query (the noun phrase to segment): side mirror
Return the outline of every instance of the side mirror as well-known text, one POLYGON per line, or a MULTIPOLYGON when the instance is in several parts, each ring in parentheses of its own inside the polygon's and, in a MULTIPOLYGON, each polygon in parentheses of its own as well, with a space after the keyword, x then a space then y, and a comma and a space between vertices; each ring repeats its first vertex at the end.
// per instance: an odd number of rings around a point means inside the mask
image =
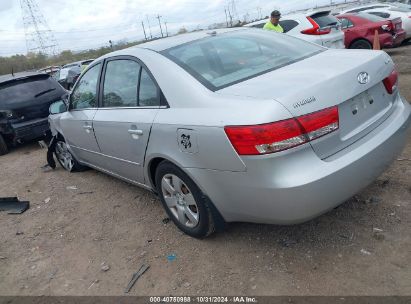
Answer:
POLYGON ((61 100, 55 102, 50 105, 49 110, 50 115, 60 114, 65 112, 69 109, 68 108, 65 102, 66 101, 61 100))

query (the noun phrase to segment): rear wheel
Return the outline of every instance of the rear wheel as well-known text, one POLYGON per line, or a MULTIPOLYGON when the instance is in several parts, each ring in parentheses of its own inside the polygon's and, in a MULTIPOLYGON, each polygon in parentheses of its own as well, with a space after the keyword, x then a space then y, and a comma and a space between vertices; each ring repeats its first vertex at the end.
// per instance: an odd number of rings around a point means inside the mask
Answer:
POLYGON ((55 154, 58 161, 63 168, 68 171, 71 172, 83 171, 86 167, 82 166, 74 157, 68 149, 67 145, 64 140, 58 139, 56 143, 55 150, 55 154))
POLYGON ((8 153, 8 147, 6 142, 3 136, 0 133, 0 155, 4 155, 8 153))
POLYGON ((372 44, 368 41, 363 39, 361 39, 354 42, 350 45, 350 49, 371 49, 373 48, 372 44))
POLYGON ((204 195, 198 187, 183 171, 173 164, 164 160, 157 168, 155 178, 158 192, 162 203, 168 215, 173 221, 176 226, 185 233, 196 238, 203 238, 208 236, 215 231, 214 224, 214 219, 211 207, 204 195))

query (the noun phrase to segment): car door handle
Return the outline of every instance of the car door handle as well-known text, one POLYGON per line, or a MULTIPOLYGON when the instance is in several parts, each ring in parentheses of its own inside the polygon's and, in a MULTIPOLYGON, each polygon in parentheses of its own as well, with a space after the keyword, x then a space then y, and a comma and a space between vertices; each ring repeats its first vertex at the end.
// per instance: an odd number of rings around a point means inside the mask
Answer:
POLYGON ((133 129, 129 129, 128 132, 129 134, 134 135, 143 135, 143 131, 141 130, 133 129))
POLYGON ((91 130, 94 128, 90 125, 84 125, 83 128, 87 130, 91 130))

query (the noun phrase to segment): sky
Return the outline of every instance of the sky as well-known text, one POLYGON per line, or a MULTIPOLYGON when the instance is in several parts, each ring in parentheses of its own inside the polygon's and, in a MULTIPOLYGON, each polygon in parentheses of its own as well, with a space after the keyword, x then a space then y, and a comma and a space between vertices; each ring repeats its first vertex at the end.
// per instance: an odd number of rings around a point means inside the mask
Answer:
MULTIPOLYGON (((157 37, 161 35, 158 19, 155 17, 159 15, 165 33, 164 22, 167 22, 168 33, 175 34, 182 26, 190 30, 198 27, 205 28, 209 25, 215 23, 225 22, 225 14, 224 9, 228 4, 229 0, 153 0, 149 1, 145 0, 29 0, 37 3, 40 11, 54 35, 60 50, 68 50, 76 51, 107 46, 110 39, 114 42, 125 40, 130 41, 136 41, 144 38, 141 22, 144 21, 147 33, 157 37)), ((27 53, 25 34, 20 3, 23 0, 0 0, 0 56, 8 56, 27 53)), ((259 7, 264 16, 269 15, 272 10, 279 9, 283 12, 329 4, 330 0, 236 0, 235 5, 238 17, 243 20, 245 15, 251 20, 257 18, 259 7)))

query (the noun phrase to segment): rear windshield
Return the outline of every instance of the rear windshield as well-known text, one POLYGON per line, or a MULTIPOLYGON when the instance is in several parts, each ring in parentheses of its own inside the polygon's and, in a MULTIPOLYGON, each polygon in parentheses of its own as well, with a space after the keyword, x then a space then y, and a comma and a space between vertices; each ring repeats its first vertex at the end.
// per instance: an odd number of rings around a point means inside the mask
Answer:
POLYGON ((346 12, 348 13, 352 13, 364 11, 372 9, 381 8, 385 8, 390 6, 384 5, 382 6, 369 6, 361 8, 355 9, 348 11, 346 12))
POLYGON ((323 12, 312 15, 311 17, 319 26, 321 28, 327 27, 339 24, 339 22, 337 18, 332 15, 331 16, 329 12, 323 12))
POLYGON ((357 16, 368 20, 374 22, 386 21, 385 20, 385 19, 379 16, 371 14, 365 13, 358 13, 357 16))
POLYGON ((214 91, 266 73, 314 55, 325 50, 324 48, 287 35, 258 30, 251 30, 238 31, 212 36, 165 50, 161 53, 179 65, 208 88, 214 91))
POLYGON ((406 12, 411 12, 411 6, 409 7, 398 7, 392 8, 389 10, 399 12, 403 12, 408 13, 406 12))
POLYGON ((15 81, 5 83, 0 85, 0 106, 20 101, 33 100, 41 96, 51 93, 61 92, 62 90, 61 86, 54 80, 47 75, 42 75, 40 76, 32 77, 15 81))

